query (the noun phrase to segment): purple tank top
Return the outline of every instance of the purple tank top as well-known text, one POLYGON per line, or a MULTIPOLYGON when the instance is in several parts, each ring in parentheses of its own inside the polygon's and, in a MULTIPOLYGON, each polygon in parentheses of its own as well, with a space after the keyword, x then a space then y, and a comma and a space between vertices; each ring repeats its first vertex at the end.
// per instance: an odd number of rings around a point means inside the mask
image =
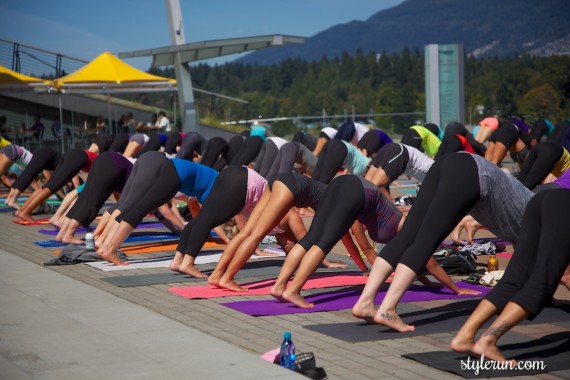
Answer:
POLYGON ((367 229, 371 239, 379 243, 388 243, 397 233, 398 226, 403 215, 401 211, 399 211, 391 200, 387 199, 374 184, 360 177, 363 185, 365 197, 365 205, 362 211, 357 218, 367 229))

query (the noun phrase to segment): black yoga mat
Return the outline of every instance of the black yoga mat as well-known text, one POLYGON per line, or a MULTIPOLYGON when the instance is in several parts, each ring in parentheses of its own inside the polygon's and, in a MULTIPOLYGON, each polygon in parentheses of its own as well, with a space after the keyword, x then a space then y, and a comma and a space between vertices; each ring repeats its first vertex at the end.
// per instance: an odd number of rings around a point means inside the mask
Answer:
POLYGON ((519 334, 507 333, 501 340, 514 336, 524 337, 517 342, 500 344, 499 348, 508 359, 514 358, 526 366, 520 369, 494 369, 493 363, 485 364, 490 367, 479 366, 479 371, 476 375, 475 365, 480 364, 480 359, 469 358, 465 355, 451 351, 437 351, 407 354, 402 355, 402 357, 413 360, 436 369, 452 373, 465 378, 506 377, 529 375, 534 375, 543 373, 570 370, 570 331, 556 333, 537 339, 523 336, 519 334))
MULTIPOLYGON (((472 299, 464 301, 457 301, 444 306, 428 309, 423 308, 409 311, 400 310, 400 316, 404 322, 416 326, 415 332, 400 333, 381 325, 370 324, 356 320, 352 322, 320 324, 304 326, 304 328, 348 342, 360 342, 413 337, 437 333, 442 333, 458 331, 467 318, 478 304, 479 299, 472 299)), ((523 324, 553 323, 567 321, 569 317, 570 306, 566 305, 559 308, 545 308, 542 313, 537 316, 534 321, 523 321, 523 324)))

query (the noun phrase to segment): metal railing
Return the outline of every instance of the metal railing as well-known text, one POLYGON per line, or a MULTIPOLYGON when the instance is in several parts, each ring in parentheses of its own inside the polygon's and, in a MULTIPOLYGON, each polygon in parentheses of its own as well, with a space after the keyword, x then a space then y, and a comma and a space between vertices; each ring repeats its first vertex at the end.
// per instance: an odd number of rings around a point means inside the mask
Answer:
POLYGON ((58 53, 9 40, 0 38, 0 64, 14 71, 24 74, 40 78, 51 79, 60 77, 75 71, 85 65, 88 61, 58 53))

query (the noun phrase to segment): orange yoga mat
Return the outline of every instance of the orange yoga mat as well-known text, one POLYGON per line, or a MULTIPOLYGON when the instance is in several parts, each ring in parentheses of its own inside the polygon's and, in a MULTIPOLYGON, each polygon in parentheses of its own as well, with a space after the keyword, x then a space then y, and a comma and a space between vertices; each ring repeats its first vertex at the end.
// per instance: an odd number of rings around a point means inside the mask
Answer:
MULTIPOLYGON (((175 250, 179 242, 173 243, 163 243, 160 242, 156 243, 150 243, 146 244, 136 245, 121 247, 121 251, 128 255, 132 254, 136 254, 166 251, 175 250)), ((206 242, 202 248, 216 248, 225 247, 225 244, 220 244, 213 242, 206 242)), ((54 250, 53 253, 56 254, 60 254, 62 250, 54 250)))
POLYGON ((40 219, 36 219, 36 221, 34 222, 30 222, 20 219, 12 220, 12 222, 20 225, 24 225, 28 226, 35 225, 45 225, 49 224, 49 218, 42 218, 40 219))
MULTIPOLYGON (((225 289, 221 289, 210 285, 204 286, 170 287, 169 291, 182 297, 192 299, 203 298, 214 298, 230 296, 268 295, 271 288, 275 282, 275 279, 267 280, 250 283, 241 285, 249 290, 246 292, 236 292, 225 289)), ((358 273, 341 275, 339 274, 325 273, 323 274, 317 274, 307 281, 303 289, 310 289, 332 287, 340 286, 361 285, 365 284, 368 278, 358 273)))

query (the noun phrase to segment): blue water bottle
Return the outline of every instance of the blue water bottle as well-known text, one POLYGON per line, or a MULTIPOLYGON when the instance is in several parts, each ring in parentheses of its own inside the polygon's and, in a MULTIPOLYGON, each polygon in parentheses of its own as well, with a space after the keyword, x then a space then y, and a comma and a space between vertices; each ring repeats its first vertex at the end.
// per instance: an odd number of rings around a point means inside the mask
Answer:
POLYGON ((295 357, 295 346, 291 338, 291 332, 285 330, 284 334, 284 338, 281 344, 280 353, 280 365, 285 368, 294 369, 294 365, 295 363, 291 361, 291 356, 295 357))

